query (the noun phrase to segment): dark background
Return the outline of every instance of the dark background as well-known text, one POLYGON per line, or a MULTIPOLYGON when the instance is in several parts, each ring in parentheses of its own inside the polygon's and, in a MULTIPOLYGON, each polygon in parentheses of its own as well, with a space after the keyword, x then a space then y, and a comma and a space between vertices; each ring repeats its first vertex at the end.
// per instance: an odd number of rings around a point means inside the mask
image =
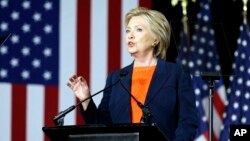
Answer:
MULTIPOLYGON (((228 75, 232 74, 232 64, 234 60, 234 52, 237 47, 237 39, 239 36, 239 28, 243 20, 242 12, 243 10, 243 4, 242 0, 212 0, 211 7, 211 15, 214 31, 215 29, 215 35, 217 48, 220 58, 220 62, 222 70, 222 75, 224 75, 225 85, 228 86, 229 80, 228 75)), ((152 0, 152 8, 162 12, 166 16, 170 23, 173 31, 172 34, 170 47, 167 54, 168 56, 167 60, 174 62, 177 56, 177 47, 179 43, 181 27, 182 27, 181 18, 182 20, 182 9, 180 3, 174 7, 171 4, 171 0, 152 0)), ((199 11, 199 6, 200 0, 198 0, 194 3, 190 0, 188 4, 187 13, 188 19, 191 28, 196 22, 196 16, 199 11)), ((191 34, 192 36, 192 29, 190 29, 191 34)), ((249 13, 247 16, 249 17, 249 13)), ((249 10, 249 3, 248 8, 249 10)))

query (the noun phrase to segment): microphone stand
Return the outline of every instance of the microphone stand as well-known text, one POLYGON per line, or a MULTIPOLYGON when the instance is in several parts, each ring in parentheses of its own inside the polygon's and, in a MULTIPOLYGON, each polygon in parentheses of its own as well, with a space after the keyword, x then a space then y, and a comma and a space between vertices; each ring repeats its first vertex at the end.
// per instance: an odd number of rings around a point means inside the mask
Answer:
POLYGON ((9 33, 9 34, 4 36, 0 36, 0 49, 1 47, 7 40, 12 34, 13 33, 9 33))
POLYGON ((70 107, 63 111, 59 112, 59 114, 54 117, 53 121, 56 125, 57 126, 63 126, 64 120, 65 115, 72 111, 73 110, 77 107, 82 103, 86 101, 100 93, 112 87, 120 81, 122 80, 120 79, 119 79, 114 83, 112 84, 107 87, 106 87, 103 89, 92 95, 81 101, 75 105, 70 106, 70 107))
POLYGON ((201 76, 203 80, 208 80, 209 86, 209 141, 212 141, 213 133, 213 92, 214 84, 214 80, 219 80, 221 75, 219 74, 221 73, 215 72, 201 72, 201 76))
POLYGON ((124 85, 120 80, 121 87, 122 86, 133 99, 134 100, 136 101, 137 105, 141 108, 143 115, 141 121, 141 122, 146 124, 148 125, 152 125, 152 115, 148 107, 144 105, 133 96, 130 92, 124 85))

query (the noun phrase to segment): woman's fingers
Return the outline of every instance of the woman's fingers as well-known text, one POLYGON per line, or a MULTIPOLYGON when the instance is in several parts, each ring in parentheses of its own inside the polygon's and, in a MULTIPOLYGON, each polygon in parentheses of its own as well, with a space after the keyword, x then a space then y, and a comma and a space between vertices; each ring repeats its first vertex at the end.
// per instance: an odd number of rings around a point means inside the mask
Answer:
POLYGON ((69 83, 67 83, 67 86, 71 88, 73 86, 69 83))
POLYGON ((69 78, 69 83, 68 81, 67 86, 73 90, 75 85, 80 82, 81 83, 82 81, 84 85, 85 84, 88 82, 81 76, 73 75, 73 76, 69 78))
POLYGON ((73 76, 69 78, 70 82, 74 82, 77 77, 77 75, 73 75, 73 76))
POLYGON ((74 85, 75 85, 77 76, 75 75, 74 75, 69 78, 69 82, 67 84, 68 87, 72 89, 73 89, 74 85))

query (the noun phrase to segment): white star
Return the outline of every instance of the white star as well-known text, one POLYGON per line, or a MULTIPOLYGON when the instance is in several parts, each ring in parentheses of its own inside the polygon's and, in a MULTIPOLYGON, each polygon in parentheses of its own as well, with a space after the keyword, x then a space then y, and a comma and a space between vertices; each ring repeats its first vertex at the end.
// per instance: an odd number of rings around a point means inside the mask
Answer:
POLYGON ((194 73, 195 76, 199 76, 200 75, 200 71, 196 69, 194 73))
POLYGON ((227 99, 225 102, 225 106, 227 106, 229 102, 228 101, 227 99))
POLYGON ((44 56, 47 57, 51 56, 52 52, 51 49, 46 47, 43 52, 44 56))
POLYGON ((194 64, 191 60, 188 64, 189 67, 192 68, 194 67, 194 64))
POLYGON ((185 52, 185 54, 188 50, 186 46, 184 47, 183 48, 183 52, 185 52))
POLYGON ((235 92, 235 94, 238 98, 241 94, 241 91, 237 89, 235 92))
POLYGON ((11 66, 13 67, 17 67, 19 64, 19 60, 16 58, 12 58, 10 61, 11 66))
POLYGON ((209 29, 205 26, 204 26, 200 29, 204 32, 207 32, 208 30, 209 29))
POLYGON ((186 65, 187 63, 188 62, 184 59, 181 61, 183 65, 186 65))
POLYGON ((246 54, 244 53, 241 54, 241 59, 245 60, 244 59, 246 58, 246 54))
POLYGON ((246 117, 242 117, 241 119, 241 123, 244 124, 245 124, 247 120, 246 117))
POLYGON ((6 0, 1 0, 0 4, 2 8, 8 7, 8 1, 6 0))
MULTIPOLYGON (((196 25, 193 27, 197 30, 200 29, 200 25, 196 24, 198 25, 196 25)), ((199 12, 198 14, 198 18, 200 19, 201 18, 201 14, 199 12)), ((193 34, 193 38, 195 36, 195 38, 194 38, 196 41, 197 37, 198 36, 194 35, 193 34)))
POLYGON ((27 56, 30 55, 30 48, 26 46, 24 46, 21 50, 21 54, 22 52, 23 56, 27 56))
POLYGON ((197 59, 196 63, 198 66, 202 65, 202 60, 201 59, 197 59))
POLYGON ((248 105, 244 105, 243 108, 244 111, 248 111, 248 105))
POLYGON ((216 65, 215 69, 217 70, 215 71, 220 71, 221 69, 220 65, 216 65))
POLYGON ((14 10, 11 14, 11 18, 14 20, 18 20, 19 18, 19 12, 15 11, 14 10))
POLYGON ((212 40, 211 40, 208 42, 210 46, 214 46, 215 44, 216 43, 212 40))
POLYGON ((202 88, 204 91, 208 90, 208 87, 205 83, 202 87, 202 88))
POLYGON ((242 78, 238 78, 237 81, 237 82, 240 86, 243 82, 243 79, 242 78))
POLYGON ((193 46, 191 46, 190 49, 191 52, 194 52, 195 51, 195 47, 193 46))
POLYGON ((22 5, 23 9, 29 9, 31 7, 30 3, 31 5, 30 1, 23 1, 22 5))
POLYGON ((223 118, 226 118, 227 114, 225 111, 223 114, 223 118))
POLYGON ((246 82, 246 86, 249 87, 250 87, 250 80, 247 80, 246 82))
POLYGON ((207 68, 211 68, 212 66, 211 62, 207 62, 206 65, 207 68))
POLYGON ((51 10, 52 8, 52 2, 48 2, 48 1, 44 3, 44 6, 45 10, 51 10))
POLYGON ((232 82, 234 79, 235 78, 231 75, 230 74, 229 80, 232 82))
POLYGON ((204 50, 205 49, 202 48, 198 49, 198 53, 201 55, 202 54, 204 54, 204 50))
POLYGON ((8 49, 7 46, 4 46, 0 47, 0 54, 2 54, 3 55, 8 53, 8 49))
POLYGON ((214 54, 212 51, 209 51, 207 55, 211 58, 215 55, 214 54))
POLYGON ((8 29, 8 23, 4 22, 3 21, 0 25, 1 32, 2 31, 7 31, 8 29))
POLYGON ((35 68, 39 68, 41 64, 41 61, 37 59, 34 59, 32 62, 32 66, 35 68))
POLYGON ((17 35, 12 35, 11 38, 12 39, 10 39, 13 44, 19 43, 19 36, 17 35))
POLYGON ((209 17, 206 15, 204 15, 203 18, 203 20, 207 22, 208 20, 209 22, 209 17))
POLYGON ((236 101, 233 105, 234 109, 238 109, 239 105, 236 101))
POLYGON ((0 77, 2 78, 6 78, 8 75, 8 73, 6 69, 1 69, 0 72, 0 77))
POLYGON ((237 57, 239 53, 237 50, 234 52, 234 56, 237 57))
POLYGON ((196 88, 195 91, 195 93, 197 96, 200 95, 200 89, 196 88))
POLYGON ((206 10, 209 10, 209 5, 207 4, 205 4, 204 7, 206 10))
POLYGON ((22 29, 24 33, 30 32, 30 24, 25 23, 24 25, 23 23, 22 29))
POLYGON ((227 93, 231 93, 231 88, 228 88, 227 91, 227 93))
POLYGON ((248 92, 245 94, 245 98, 248 99, 249 99, 250 95, 248 92))
POLYGON ((36 12, 36 13, 33 14, 33 18, 35 22, 40 21, 41 21, 41 14, 36 12))
POLYGON ((43 74, 43 78, 46 80, 50 80, 51 78, 51 72, 47 71, 46 70, 43 74))
POLYGON ((245 47, 247 47, 247 41, 245 40, 242 41, 242 46, 245 47))
POLYGON ((240 71, 243 72, 245 71, 243 70, 245 70, 243 65, 242 64, 239 68, 240 71))
POLYGON ((232 122, 233 121, 236 121, 237 120, 237 116, 233 114, 231 117, 232 122))
POLYGON ((221 125, 220 128, 221 132, 224 128, 224 125, 221 125))
MULTIPOLYGON (((212 36, 213 35, 215 34, 215 31, 212 29, 210 29, 209 32, 212 36)), ((213 40, 210 41, 215 42, 213 40)))
MULTIPOLYGON (((240 29, 240 31, 243 31, 243 26, 241 24, 240 29)), ((232 0, 234 1, 236 0, 232 0)), ((240 39, 239 37, 238 39, 240 39)))
POLYGON ((206 41, 206 38, 204 37, 200 37, 200 41, 203 45, 206 41))
POLYGON ((203 122, 206 122, 207 121, 207 117, 205 116, 203 116, 202 119, 203 122))
POLYGON ((52 26, 47 24, 48 25, 45 25, 43 29, 46 34, 47 32, 47 34, 52 32, 52 26))
POLYGON ((41 43, 41 37, 36 35, 35 37, 34 35, 32 42, 33 40, 34 45, 37 45, 41 43))
POLYGON ((24 69, 21 73, 22 78, 25 79, 29 79, 30 78, 30 74, 29 71, 25 70, 24 69))
MULTIPOLYGON (((238 38, 237 40, 237 44, 240 45, 241 43, 241 38, 238 38)), ((241 25, 240 30, 243 30, 242 26, 241 25)))
POLYGON ((200 104, 198 100, 196 100, 196 107, 199 107, 200 104))
MULTIPOLYGON (((197 36, 195 35, 193 35, 192 38, 192 40, 196 41, 197 40, 197 36)), ((195 25, 195 27, 196 27, 196 26, 195 25)))

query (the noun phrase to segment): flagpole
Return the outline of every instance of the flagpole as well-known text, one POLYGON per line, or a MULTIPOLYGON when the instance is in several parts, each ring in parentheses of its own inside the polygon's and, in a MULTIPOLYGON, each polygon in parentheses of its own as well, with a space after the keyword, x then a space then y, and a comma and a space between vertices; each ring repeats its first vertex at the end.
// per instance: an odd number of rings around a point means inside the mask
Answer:
POLYGON ((209 84, 209 108, 208 106, 209 110, 209 141, 212 141, 213 140, 212 136, 213 138, 213 94, 214 82, 215 80, 219 80, 221 76, 222 75, 218 72, 201 72, 200 74, 203 80, 207 80, 209 84))

